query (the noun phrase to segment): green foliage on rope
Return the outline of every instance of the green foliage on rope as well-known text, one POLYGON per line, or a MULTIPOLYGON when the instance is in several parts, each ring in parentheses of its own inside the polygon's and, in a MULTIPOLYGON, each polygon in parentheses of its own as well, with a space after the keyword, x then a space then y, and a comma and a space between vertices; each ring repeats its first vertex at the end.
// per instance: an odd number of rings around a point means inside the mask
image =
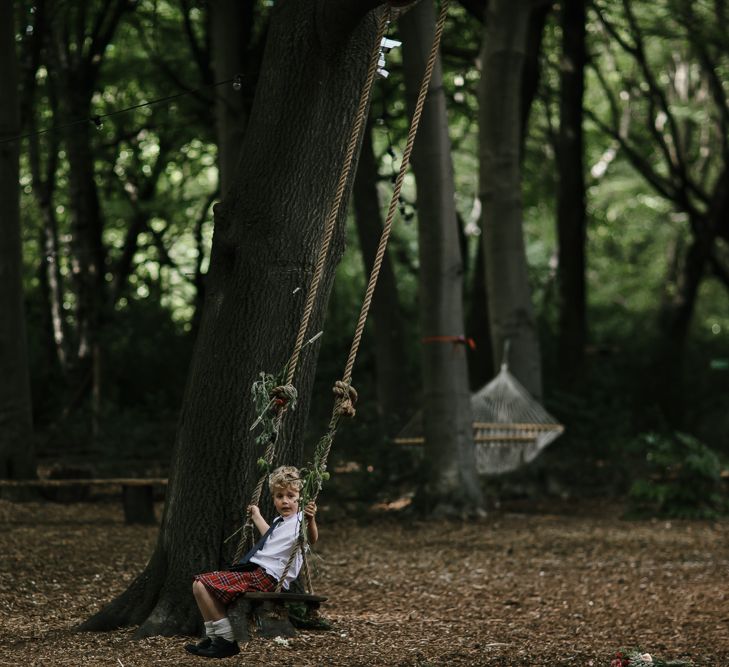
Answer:
POLYGON ((300 468, 300 474, 303 481, 303 486, 301 490, 301 507, 304 507, 308 501, 317 496, 325 481, 329 480, 330 474, 326 469, 326 463, 324 463, 324 456, 331 446, 333 439, 333 433, 329 432, 322 437, 318 442, 315 448, 313 462, 306 467, 300 468))
MULTIPOLYGON (((282 399, 274 395, 274 390, 282 385, 286 372, 286 366, 279 375, 273 375, 262 371, 259 375, 260 379, 254 382, 251 389, 255 411, 258 416, 250 429, 251 431, 261 424, 261 429, 256 439, 257 445, 265 445, 277 436, 280 423, 277 401, 282 399)), ((287 397, 287 409, 295 410, 297 399, 296 391, 291 385, 287 397)))

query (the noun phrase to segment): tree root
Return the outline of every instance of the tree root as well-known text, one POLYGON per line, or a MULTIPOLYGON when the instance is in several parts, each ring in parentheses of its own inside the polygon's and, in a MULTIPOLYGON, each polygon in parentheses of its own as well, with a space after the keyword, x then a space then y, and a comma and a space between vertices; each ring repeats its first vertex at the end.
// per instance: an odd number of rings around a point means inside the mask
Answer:
POLYGON ((158 635, 169 636, 183 634, 196 634, 202 628, 202 622, 194 603, 192 594, 188 586, 176 576, 169 577, 169 569, 165 559, 164 551, 158 548, 143 571, 122 594, 84 622, 75 627, 76 631, 108 631, 131 626, 139 626, 134 635, 135 639, 158 635))

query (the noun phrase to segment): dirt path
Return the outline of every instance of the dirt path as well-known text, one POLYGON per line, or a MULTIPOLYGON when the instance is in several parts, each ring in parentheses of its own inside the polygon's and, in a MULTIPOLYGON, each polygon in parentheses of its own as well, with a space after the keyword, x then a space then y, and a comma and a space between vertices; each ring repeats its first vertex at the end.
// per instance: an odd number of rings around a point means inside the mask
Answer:
MULTIPOLYGON (((688 659, 707 667, 729 667, 729 522, 627 522, 595 515, 535 514, 502 511, 479 523, 413 523, 380 515, 367 524, 328 520, 325 507, 321 512, 317 591, 330 596, 323 613, 335 624, 332 632, 303 633, 286 644, 256 639, 224 665, 372 665, 607 666, 616 649, 638 647, 665 659, 688 659)), ((200 666, 210 663, 183 653, 184 637, 132 641, 130 632, 76 634, 69 629, 123 589, 147 561, 156 537, 156 528, 125 526, 116 503, 64 505, 0 503, 0 666, 87 666, 134 667, 150 665, 200 666)))

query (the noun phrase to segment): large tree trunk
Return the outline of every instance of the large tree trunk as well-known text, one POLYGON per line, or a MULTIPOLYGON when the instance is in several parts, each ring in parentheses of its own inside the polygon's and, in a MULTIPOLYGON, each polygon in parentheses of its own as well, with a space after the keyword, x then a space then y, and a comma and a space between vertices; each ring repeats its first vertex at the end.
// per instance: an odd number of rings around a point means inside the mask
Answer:
MULTIPOLYGON (((207 296, 189 374, 177 434, 166 504, 157 546, 147 567, 125 593, 84 624, 84 629, 107 629, 130 624, 142 624, 136 635, 192 633, 201 625, 190 590, 192 574, 217 568, 231 559, 237 542, 222 543, 240 524, 257 476, 255 461, 261 454, 248 428, 255 418, 249 390, 261 371, 280 371, 291 352, 322 233, 323 221, 331 204, 373 44, 376 16, 361 17, 368 11, 367 2, 334 0, 293 0, 275 5, 261 76, 243 148, 246 159, 241 162, 229 192, 217 209, 207 296)), ((295 380, 301 401, 297 410, 287 415, 276 462, 299 463, 315 362, 314 347, 306 349, 295 380)), ((310 330, 320 327, 335 268, 343 250, 343 210, 310 330)))
MULTIPOLYGON (((210 3, 211 21, 211 40, 214 77, 216 81, 225 80, 244 72, 247 48, 251 33, 254 3, 235 0, 214 0, 210 3)), ((245 132, 247 111, 241 84, 237 89, 230 85, 216 89, 215 102, 216 132, 217 136, 219 180, 221 196, 225 196, 236 171, 245 132)))
MULTIPOLYGON (((404 390, 406 363, 402 315, 398 297, 397 285, 389 254, 385 253, 371 307, 376 375, 376 387, 379 413, 384 432, 391 437, 400 426, 410 404, 407 400, 408 392, 404 390)), ((378 192, 377 188, 378 172, 372 145, 371 126, 368 125, 361 151, 354 187, 353 200, 358 238, 367 276, 371 272, 382 230, 378 192)))
MULTIPOLYGON (((425 340, 422 355, 423 379, 423 419, 425 450, 418 504, 424 511, 473 511, 482 507, 483 502, 476 474, 467 362, 465 345, 434 339, 464 336, 463 289, 463 270, 458 225, 455 208, 453 171, 441 66, 437 58, 423 112, 413 156, 413 165, 418 191, 420 268, 419 283, 421 331, 425 340)), ((422 2, 400 19, 400 25, 403 42, 403 61, 409 106, 412 112, 430 52, 435 28, 434 10, 432 2, 422 2)))
MULTIPOLYGON (((0 478, 27 478, 35 476, 35 462, 32 429, 31 401, 22 282, 22 262, 19 199, 19 142, 0 143, 0 285, 0 400, 0 478)), ((0 2, 0 132, 0 141, 20 135, 20 125, 17 60, 15 38, 15 24, 11 2, 0 2)))
POLYGON ((582 122, 583 112, 584 72, 586 59, 585 42, 585 0, 564 0, 561 10, 562 40, 563 48, 560 78, 560 124, 556 155, 558 177, 557 196, 557 221, 559 260, 557 277, 559 293, 559 350, 560 372, 567 383, 574 380, 583 363, 587 332, 585 269, 586 217, 582 122))
POLYGON ((492 0, 489 4, 482 54, 483 69, 480 87, 480 194, 483 210, 483 236, 494 360, 495 367, 500 364, 505 341, 511 341, 510 367, 513 373, 534 397, 539 399, 542 393, 540 349, 529 284, 523 234, 520 159, 520 92, 531 6, 528 2, 511 3, 506 0, 492 0))

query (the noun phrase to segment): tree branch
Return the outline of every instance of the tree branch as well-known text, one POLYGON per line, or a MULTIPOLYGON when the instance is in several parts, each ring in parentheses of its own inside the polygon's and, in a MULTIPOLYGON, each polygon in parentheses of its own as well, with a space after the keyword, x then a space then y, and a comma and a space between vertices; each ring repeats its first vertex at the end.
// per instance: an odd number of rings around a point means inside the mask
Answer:
POLYGON ((671 199, 687 211, 695 209, 691 201, 692 195, 705 204, 708 200, 706 193, 690 178, 686 161, 686 157, 681 149, 681 136, 676 119, 670 107, 665 92, 659 84, 650 66, 643 41, 643 34, 628 0, 622 0, 623 9, 628 25, 632 44, 628 42, 608 20, 603 11, 594 2, 593 6, 600 23, 608 33, 635 62, 639 68, 648 87, 646 123, 646 127, 661 152, 672 181, 672 190, 676 193, 671 199), (666 135, 661 131, 655 121, 658 109, 664 114, 669 130, 666 135))
POLYGON ((210 54, 201 47, 197 39, 191 15, 191 7, 188 0, 181 0, 181 9, 183 16, 183 23, 192 55, 194 60, 201 75, 201 80, 206 84, 212 83, 214 79, 210 65, 210 54))
POLYGON ((124 13, 134 6, 127 0, 116 0, 113 7, 109 9, 110 2, 107 0, 106 4, 97 17, 92 35, 92 41, 86 59, 85 65, 92 74, 94 78, 102 61, 102 56, 110 42, 124 13))
POLYGON ((607 125, 590 110, 586 108, 585 112, 586 116, 592 120, 602 132, 610 136, 617 141, 622 149, 628 157, 636 170, 654 187, 659 194, 670 201, 677 202, 678 200, 673 184, 668 181, 655 172, 652 167, 641 155, 641 153, 631 146, 619 131, 607 125))
POLYGON ((705 40, 696 27, 697 19, 691 2, 684 2, 682 7, 684 14, 684 24, 689 42, 698 56, 703 71, 707 79, 715 104, 718 109, 721 138, 724 155, 729 158, 729 111, 729 105, 723 83, 718 74, 718 68, 716 63, 712 61, 705 40))
MULTIPOLYGON (((179 89, 191 90, 195 87, 190 85, 177 76, 176 70, 166 62, 163 56, 150 42, 147 36, 147 32, 138 20, 134 25, 141 42, 144 49, 151 59, 163 74, 179 89)), ((200 104, 198 108, 209 114, 209 109, 213 101, 211 98, 200 91, 195 91, 190 93, 190 97, 200 104)), ((204 122, 209 121, 209 117, 200 115, 204 122)))

